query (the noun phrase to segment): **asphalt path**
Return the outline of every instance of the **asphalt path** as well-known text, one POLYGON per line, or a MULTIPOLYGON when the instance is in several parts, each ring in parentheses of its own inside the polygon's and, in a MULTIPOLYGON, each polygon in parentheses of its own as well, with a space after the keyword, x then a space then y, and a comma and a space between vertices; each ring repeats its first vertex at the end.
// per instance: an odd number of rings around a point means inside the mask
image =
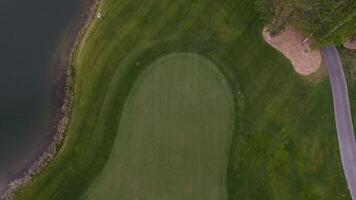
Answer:
POLYGON ((332 87, 332 91, 334 108, 334 113, 340 152, 344 172, 347 182, 347 184, 353 200, 356 200, 356 145, 354 132, 351 113, 350 107, 348 90, 342 65, 337 49, 333 45, 332 47, 322 48, 322 53, 327 66, 330 82, 332 87))

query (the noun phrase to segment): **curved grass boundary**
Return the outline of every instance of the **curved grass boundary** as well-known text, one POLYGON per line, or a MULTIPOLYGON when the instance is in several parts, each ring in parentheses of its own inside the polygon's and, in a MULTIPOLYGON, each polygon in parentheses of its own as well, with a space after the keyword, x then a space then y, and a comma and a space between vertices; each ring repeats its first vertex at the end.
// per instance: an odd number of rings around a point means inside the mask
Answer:
POLYGON ((195 54, 179 53, 165 56, 160 58, 145 70, 139 77, 132 88, 123 111, 117 136, 111 155, 103 170, 82 199, 104 199, 108 200, 121 199, 186 199, 223 200, 227 198, 226 173, 229 145, 234 127, 234 110, 232 93, 224 77, 212 62, 201 56, 195 54))
POLYGON ((165 0, 102 0, 99 10, 103 15, 102 19, 95 20, 77 52, 77 56, 73 64, 75 69, 75 101, 65 144, 55 161, 42 174, 35 178, 33 184, 19 193, 16 199, 37 200, 76 200, 83 194, 104 166, 111 152, 123 106, 132 85, 145 66, 149 66, 158 57, 177 52, 192 52, 206 57, 217 65, 228 81, 234 95, 236 119, 236 125, 230 151, 227 182, 228 188, 228 199, 267 199, 326 199, 349 199, 338 153, 337 141, 333 119, 331 96, 329 83, 324 80, 317 84, 312 84, 294 73, 288 60, 264 43, 260 35, 262 27, 258 14, 254 9, 254 2, 245 0, 224 0, 220 1, 198 0, 169 1, 165 0))

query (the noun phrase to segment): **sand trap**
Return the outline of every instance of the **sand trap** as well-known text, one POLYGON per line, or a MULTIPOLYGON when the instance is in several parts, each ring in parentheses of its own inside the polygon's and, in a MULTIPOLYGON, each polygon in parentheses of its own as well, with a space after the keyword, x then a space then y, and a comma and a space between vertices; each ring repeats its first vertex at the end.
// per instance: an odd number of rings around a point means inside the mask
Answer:
POLYGON ((265 27, 263 31, 263 36, 266 42, 276 49, 282 53, 290 60, 293 65, 296 72, 302 75, 310 75, 317 71, 321 65, 322 58, 321 55, 320 50, 311 50, 308 44, 302 44, 305 38, 292 27, 287 27, 283 32, 276 36, 272 37, 268 31, 265 27))
POLYGON ((356 37, 354 38, 353 38, 347 42, 344 43, 343 46, 348 49, 355 50, 356 50, 356 37))

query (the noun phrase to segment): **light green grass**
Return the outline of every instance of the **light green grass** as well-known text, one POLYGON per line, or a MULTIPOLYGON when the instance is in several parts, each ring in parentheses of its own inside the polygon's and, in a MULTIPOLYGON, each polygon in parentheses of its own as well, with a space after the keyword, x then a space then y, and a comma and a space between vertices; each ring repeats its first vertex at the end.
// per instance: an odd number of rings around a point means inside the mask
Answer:
POLYGON ((228 200, 331 200, 350 199, 346 186, 338 150, 332 107, 332 101, 329 82, 324 78, 317 84, 302 78, 294 72, 289 61, 265 43, 261 37, 262 26, 252 0, 103 0, 99 10, 104 15, 103 19, 95 19, 73 62, 75 73, 75 102, 65 144, 55 162, 43 173, 34 179, 34 183, 20 192, 16 199, 25 200, 76 200, 84 193, 102 170, 108 159, 118 132, 121 113, 132 85, 143 70, 161 56, 181 52, 189 52, 201 55, 214 62, 224 75, 233 91, 236 117, 235 128, 231 145, 227 175, 228 200))
POLYGON ((210 200, 223 200, 227 198, 226 178, 229 144, 232 135, 234 119, 234 110, 232 94, 223 76, 211 62, 199 56, 192 54, 173 54, 162 58, 151 66, 140 77, 134 85, 124 108, 117 137, 110 157, 102 172, 86 193, 83 199, 94 200, 138 200, 142 199, 153 200, 161 199, 210 200))

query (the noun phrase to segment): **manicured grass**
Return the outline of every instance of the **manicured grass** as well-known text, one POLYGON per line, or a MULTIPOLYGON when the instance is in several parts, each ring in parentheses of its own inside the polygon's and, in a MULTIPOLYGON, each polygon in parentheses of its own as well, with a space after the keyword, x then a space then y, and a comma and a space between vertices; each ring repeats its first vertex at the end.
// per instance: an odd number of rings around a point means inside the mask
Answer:
POLYGON ((147 69, 133 86, 122 114, 119 128, 111 156, 100 175, 85 194, 83 199, 93 200, 140 199, 155 200, 160 199, 213 200, 226 199, 226 171, 228 158, 229 142, 232 136, 234 119, 234 110, 232 94, 224 77, 212 63, 202 57, 192 54, 173 54, 162 58, 147 69))
POLYGON ((345 182, 340 161, 334 124, 331 95, 329 83, 325 78, 316 84, 297 75, 288 61, 279 53, 265 44, 260 35, 262 26, 252 0, 181 0, 177 1, 159 0, 103 0, 99 10, 105 17, 95 20, 81 45, 73 62, 75 73, 75 102, 66 141, 56 161, 43 173, 34 179, 34 183, 20 192, 16 199, 33 200, 70 200, 80 198, 102 170, 108 159, 118 132, 121 114, 131 87, 141 72, 161 56, 181 52, 189 52, 201 55, 214 62, 225 76, 233 92, 236 117, 227 170, 228 200, 326 199, 350 199, 345 182))

